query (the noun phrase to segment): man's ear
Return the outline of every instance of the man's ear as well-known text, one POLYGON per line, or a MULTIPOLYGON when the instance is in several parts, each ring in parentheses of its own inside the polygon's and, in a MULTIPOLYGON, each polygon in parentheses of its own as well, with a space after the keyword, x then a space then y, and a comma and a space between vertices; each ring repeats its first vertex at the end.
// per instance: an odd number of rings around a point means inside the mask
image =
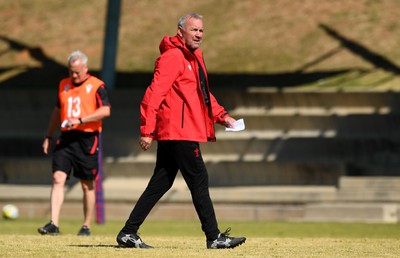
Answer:
POLYGON ((177 35, 178 34, 181 38, 183 34, 182 33, 183 29, 180 27, 178 27, 177 35))

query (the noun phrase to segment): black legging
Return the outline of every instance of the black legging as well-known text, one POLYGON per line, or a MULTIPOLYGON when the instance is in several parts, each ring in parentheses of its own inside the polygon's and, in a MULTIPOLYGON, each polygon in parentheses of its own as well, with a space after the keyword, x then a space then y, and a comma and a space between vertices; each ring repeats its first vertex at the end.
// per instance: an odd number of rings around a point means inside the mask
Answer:
POLYGON ((219 231, 213 205, 209 193, 208 175, 201 153, 199 143, 188 141, 159 141, 158 143, 156 167, 147 187, 137 202, 130 215, 122 231, 126 233, 137 233, 138 229, 155 205, 161 198, 172 186, 179 169, 191 193, 193 202, 207 240, 213 240, 217 238, 219 231))

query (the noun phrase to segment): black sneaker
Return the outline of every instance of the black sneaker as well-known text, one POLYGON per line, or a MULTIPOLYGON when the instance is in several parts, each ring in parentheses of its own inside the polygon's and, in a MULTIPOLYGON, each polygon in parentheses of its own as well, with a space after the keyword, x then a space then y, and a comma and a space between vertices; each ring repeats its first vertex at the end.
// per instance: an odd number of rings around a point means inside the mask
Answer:
POLYGON ((90 236, 91 234, 90 229, 85 225, 83 225, 79 231, 77 235, 80 236, 90 236))
POLYGON ((151 246, 146 244, 145 244, 137 234, 127 234, 121 231, 118 235, 116 239, 120 247, 135 248, 155 248, 151 246))
POLYGON ((211 241, 207 240, 207 248, 210 249, 217 249, 234 248, 242 244, 246 241, 246 237, 228 237, 231 228, 229 228, 223 233, 218 234, 218 238, 213 241, 211 241))
POLYGON ((47 234, 52 235, 58 235, 60 232, 58 227, 52 222, 54 221, 50 221, 49 223, 42 227, 38 228, 38 232, 43 235, 47 234))

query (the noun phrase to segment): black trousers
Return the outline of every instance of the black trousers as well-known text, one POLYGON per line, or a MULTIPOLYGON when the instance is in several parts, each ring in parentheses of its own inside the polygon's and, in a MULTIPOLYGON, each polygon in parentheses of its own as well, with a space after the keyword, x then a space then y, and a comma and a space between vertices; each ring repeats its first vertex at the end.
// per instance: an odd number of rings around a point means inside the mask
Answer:
POLYGON ((191 193, 193 203, 199 218, 207 240, 215 240, 220 232, 218 226, 212 201, 209 194, 209 189, 208 174, 201 154, 200 147, 198 142, 184 141, 158 141, 156 167, 147 187, 137 202, 123 228, 122 231, 126 233, 137 233, 138 229, 155 205, 161 198, 172 186, 177 174, 179 169, 191 193))

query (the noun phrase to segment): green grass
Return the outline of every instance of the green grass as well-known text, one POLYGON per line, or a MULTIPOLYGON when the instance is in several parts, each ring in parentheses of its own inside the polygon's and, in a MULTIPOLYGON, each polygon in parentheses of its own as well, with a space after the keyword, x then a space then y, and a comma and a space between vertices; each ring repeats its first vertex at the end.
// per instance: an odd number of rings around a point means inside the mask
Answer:
POLYGON ((198 221, 159 221, 149 220, 144 223, 140 231, 142 239, 147 243, 155 246, 155 249, 147 250, 118 248, 115 241, 115 237, 125 221, 108 221, 103 225, 94 224, 92 230, 93 234, 89 237, 79 237, 75 236, 80 226, 80 220, 61 220, 61 236, 41 236, 35 230, 47 221, 42 219, 20 219, 14 221, 0 220, 0 243, 2 257, 145 257, 306 257, 398 257, 400 253, 400 224, 342 223, 290 222, 268 221, 219 221, 221 230, 232 226, 231 236, 247 236, 247 243, 234 249, 224 250, 206 250, 205 245, 205 240, 198 221))

